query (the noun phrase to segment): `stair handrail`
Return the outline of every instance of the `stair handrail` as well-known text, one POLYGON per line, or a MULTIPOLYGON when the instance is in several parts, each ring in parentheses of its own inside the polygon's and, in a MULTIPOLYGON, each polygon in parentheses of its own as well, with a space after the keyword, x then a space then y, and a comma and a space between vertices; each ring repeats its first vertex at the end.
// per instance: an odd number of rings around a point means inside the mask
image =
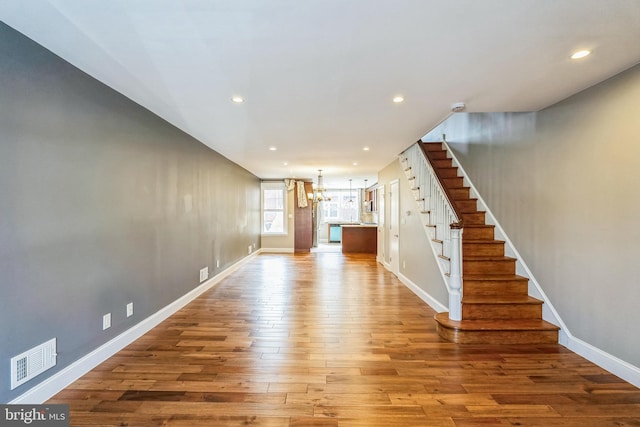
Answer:
POLYGON ((456 221, 454 221, 451 225, 459 226, 462 229, 463 219, 462 213, 456 204, 453 203, 454 198, 452 196, 448 188, 442 185, 440 178, 437 173, 433 165, 434 160, 430 152, 425 148, 425 144, 420 139, 416 143, 422 151, 427 161, 427 165, 433 175, 437 178, 437 182, 440 188, 444 195, 449 206, 455 214, 456 221))
POLYGON ((434 234, 429 240, 435 255, 434 239, 440 238, 442 253, 438 264, 449 294, 449 319, 454 320, 461 320, 462 314, 461 300, 462 296, 462 236, 463 227, 462 214, 454 203, 450 193, 442 184, 432 164, 432 159, 425 149, 423 143, 419 140, 400 154, 399 159, 405 166, 405 173, 410 181, 414 181, 411 190, 418 193, 416 200, 423 202, 425 211, 429 216, 429 222, 426 226, 435 227, 434 234), (448 261, 449 271, 446 271, 445 267, 441 261, 442 257, 448 261))

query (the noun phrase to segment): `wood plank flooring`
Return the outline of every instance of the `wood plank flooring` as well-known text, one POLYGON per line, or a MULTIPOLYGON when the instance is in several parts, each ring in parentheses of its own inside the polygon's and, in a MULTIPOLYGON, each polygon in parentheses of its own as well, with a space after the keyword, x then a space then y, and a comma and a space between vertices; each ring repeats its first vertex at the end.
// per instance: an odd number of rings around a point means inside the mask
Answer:
POLYGON ((69 403, 72 426, 363 426, 459 426, 640 426, 640 390, 558 345, 461 345, 443 341, 437 334, 432 310, 369 255, 344 255, 337 253, 290 254, 261 254, 166 321, 55 396, 49 403, 69 403))

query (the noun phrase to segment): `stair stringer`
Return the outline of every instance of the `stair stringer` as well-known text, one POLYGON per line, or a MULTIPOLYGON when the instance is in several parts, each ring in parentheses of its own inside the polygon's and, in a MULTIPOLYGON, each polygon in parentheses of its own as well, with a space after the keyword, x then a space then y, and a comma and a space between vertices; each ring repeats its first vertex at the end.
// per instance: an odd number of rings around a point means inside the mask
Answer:
POLYGON ((485 217, 487 225, 494 225, 494 239, 505 241, 505 255, 516 259, 516 274, 525 277, 529 280, 528 290, 528 294, 533 297, 544 301, 542 308, 542 314, 543 320, 554 324, 560 327, 559 334, 559 343, 563 345, 567 346, 569 341, 568 330, 566 325, 541 287, 539 283, 516 248, 471 180, 445 139, 443 134, 442 142, 443 146, 452 160, 452 165, 458 168, 459 176, 463 177, 464 185, 469 187, 471 197, 476 198, 478 209, 486 212, 485 217))

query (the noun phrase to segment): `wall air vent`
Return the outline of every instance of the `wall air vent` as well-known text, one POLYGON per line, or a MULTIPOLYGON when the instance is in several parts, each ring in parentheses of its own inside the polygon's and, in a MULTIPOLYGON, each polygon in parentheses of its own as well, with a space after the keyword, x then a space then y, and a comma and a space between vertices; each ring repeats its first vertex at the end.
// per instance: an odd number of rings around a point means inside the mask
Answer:
POLYGON ((50 368, 55 366, 57 354, 56 351, 56 338, 35 347, 21 354, 11 358, 11 388, 12 390, 50 368))

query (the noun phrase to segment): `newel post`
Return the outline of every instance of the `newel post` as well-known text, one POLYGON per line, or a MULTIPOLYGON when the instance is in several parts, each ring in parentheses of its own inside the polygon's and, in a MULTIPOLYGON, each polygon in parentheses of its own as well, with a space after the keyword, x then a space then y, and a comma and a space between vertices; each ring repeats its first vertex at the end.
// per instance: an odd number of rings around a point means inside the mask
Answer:
POLYGON ((450 275, 449 310, 449 319, 457 321, 461 320, 462 316, 462 305, 461 307, 462 292, 462 227, 460 223, 453 223, 451 226, 451 243, 450 266, 450 275))

